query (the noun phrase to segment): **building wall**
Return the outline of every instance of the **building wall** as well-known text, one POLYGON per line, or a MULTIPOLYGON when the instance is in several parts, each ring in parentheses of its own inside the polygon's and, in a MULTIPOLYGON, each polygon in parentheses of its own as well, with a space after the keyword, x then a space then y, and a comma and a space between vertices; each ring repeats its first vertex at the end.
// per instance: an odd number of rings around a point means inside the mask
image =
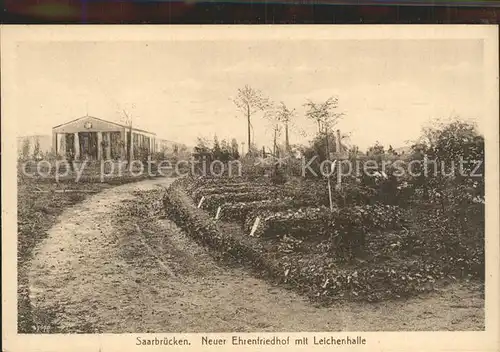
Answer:
POLYGON ((133 129, 131 137, 129 127, 93 117, 87 116, 86 117, 71 121, 65 124, 57 126, 53 128, 52 144, 53 151, 62 157, 69 157, 77 159, 90 158, 99 160, 104 159, 128 159, 131 152, 133 153, 133 159, 146 157, 149 154, 153 153, 155 144, 155 134, 150 132, 133 129), (130 146, 130 140, 133 144, 133 147, 130 146))

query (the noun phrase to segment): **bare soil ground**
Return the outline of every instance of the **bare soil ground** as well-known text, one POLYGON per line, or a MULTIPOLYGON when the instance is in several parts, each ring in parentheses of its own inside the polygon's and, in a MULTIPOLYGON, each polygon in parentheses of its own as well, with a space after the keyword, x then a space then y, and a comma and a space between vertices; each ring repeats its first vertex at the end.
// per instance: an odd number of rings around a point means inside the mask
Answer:
POLYGON ((353 303, 339 303, 330 307, 319 307, 290 291, 254 277, 243 268, 226 266, 213 260, 206 249, 197 244, 162 215, 161 194, 172 179, 155 179, 106 189, 65 210, 58 218, 57 223, 49 230, 46 238, 36 246, 28 273, 29 290, 34 320, 39 332, 66 333, 187 332, 273 331, 345 331, 484 330, 484 300, 481 287, 471 282, 457 282, 431 294, 406 300, 367 304, 353 303))

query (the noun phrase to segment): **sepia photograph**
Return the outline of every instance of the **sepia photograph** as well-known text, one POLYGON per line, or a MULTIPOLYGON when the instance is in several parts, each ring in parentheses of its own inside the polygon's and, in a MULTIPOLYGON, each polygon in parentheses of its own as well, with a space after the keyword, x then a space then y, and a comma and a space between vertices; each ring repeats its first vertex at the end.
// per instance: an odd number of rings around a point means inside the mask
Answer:
MULTIPOLYGON (((264 346, 316 347, 359 346, 378 348, 374 332, 484 332, 499 326, 496 321, 487 324, 487 306, 498 297, 498 57, 498 31, 493 26, 402 29, 370 26, 361 29, 296 27, 224 30, 197 26, 100 31, 45 26, 37 38, 33 29, 12 27, 2 33, 2 177, 3 181, 2 230, 4 270, 12 277, 11 325, 16 336, 130 334, 128 348, 154 346, 229 347, 264 346), (485 294, 490 286, 494 297, 485 294)), ((495 305, 489 319, 498 319, 495 305)))

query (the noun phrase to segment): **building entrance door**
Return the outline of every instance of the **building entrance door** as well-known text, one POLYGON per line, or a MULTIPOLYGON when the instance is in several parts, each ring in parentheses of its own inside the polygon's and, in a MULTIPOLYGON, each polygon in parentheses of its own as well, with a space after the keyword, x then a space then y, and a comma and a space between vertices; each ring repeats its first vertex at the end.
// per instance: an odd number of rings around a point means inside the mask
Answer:
POLYGON ((71 160, 74 158, 76 150, 75 152, 75 149, 74 138, 75 138, 74 134, 70 133, 67 133, 65 136, 66 153, 66 157, 71 160))
POLYGON ((97 132, 79 132, 80 152, 81 158, 93 160, 97 160, 98 156, 98 148, 97 144, 98 139, 97 136, 97 132))

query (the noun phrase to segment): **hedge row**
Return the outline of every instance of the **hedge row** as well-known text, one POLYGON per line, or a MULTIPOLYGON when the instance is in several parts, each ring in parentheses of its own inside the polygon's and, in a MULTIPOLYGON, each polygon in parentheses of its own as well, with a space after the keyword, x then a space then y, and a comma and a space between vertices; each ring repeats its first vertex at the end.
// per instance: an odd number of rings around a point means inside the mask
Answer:
POLYGON ((233 177, 185 177, 184 180, 188 185, 187 190, 194 190, 198 188, 214 187, 223 186, 240 186, 262 184, 269 184, 262 181, 257 182, 255 181, 249 181, 243 177, 235 176, 233 177))
POLYGON ((257 193, 266 192, 271 192, 276 190, 276 187, 269 186, 253 185, 246 184, 242 183, 243 184, 237 184, 221 185, 217 187, 200 187, 196 189, 192 192, 192 196, 195 201, 200 199, 203 196, 214 195, 218 194, 241 193, 246 193, 253 192, 257 193))
POLYGON ((221 206, 221 214, 224 220, 235 220, 243 225, 245 222, 249 213, 253 212, 266 210, 271 211, 281 211, 292 208, 296 208, 311 205, 310 202, 294 199, 290 197, 284 197, 286 198, 270 199, 256 201, 244 202, 226 203, 221 206))
POLYGON ((290 260, 284 257, 281 264, 284 268, 283 277, 283 282, 293 282, 296 286, 304 288, 310 297, 325 301, 331 301, 337 299, 376 301, 413 296, 433 289, 433 285, 436 281, 436 277, 431 275, 430 271, 418 264, 395 261, 387 262, 381 265, 365 265, 358 267, 339 267, 338 264, 326 261, 319 261, 313 258, 297 262, 290 260))
MULTIPOLYGON (((274 185, 264 180, 254 181, 249 181, 243 178, 201 178, 197 179, 193 179, 190 186, 185 189, 191 194, 196 202, 203 196, 228 193, 247 193, 251 192, 268 193, 274 193, 283 198, 291 198, 299 200, 306 204, 313 204, 316 206, 329 206, 329 197, 326 183, 321 181, 311 182, 299 182, 281 185, 274 185)), ((344 184, 341 191, 332 190, 333 202, 341 206, 346 205, 346 206, 372 204, 376 202, 376 190, 368 187, 355 184, 344 184)), ((263 198, 247 200, 245 201, 255 201, 268 198, 263 198)), ((231 200, 227 202, 235 202, 231 200)))
MULTIPOLYGON (((299 199, 305 199, 313 201, 318 205, 329 206, 329 197, 327 183, 322 180, 315 180, 313 181, 307 181, 288 184, 284 186, 289 196, 299 199)), ((361 205, 374 203, 376 197, 377 191, 372 188, 357 184, 352 184, 346 183, 342 185, 341 191, 332 188, 332 197, 333 203, 341 205, 361 205)))
POLYGON ((169 216, 192 237, 199 243, 215 250, 213 253, 217 259, 230 259, 239 262, 253 260, 252 266, 259 269, 265 267, 257 252, 261 249, 257 242, 250 244, 244 244, 229 234, 222 233, 218 228, 216 222, 204 212, 197 209, 190 199, 184 191, 181 182, 174 181, 163 198, 163 202, 169 216))
POLYGON ((368 231, 378 229, 399 228, 404 218, 400 208, 393 206, 377 204, 373 205, 357 206, 341 208, 336 207, 331 210, 325 207, 292 209, 288 208, 280 211, 273 209, 257 209, 248 213, 245 223, 245 229, 250 232, 258 216, 260 221, 254 235, 258 237, 278 237, 286 234, 302 238, 314 237, 335 238, 346 236, 350 237, 364 234, 368 231))
POLYGON ((226 203, 245 202, 257 201, 275 199, 280 197, 281 195, 279 190, 263 190, 259 191, 255 191, 242 193, 236 193, 214 194, 205 196, 205 199, 202 205, 202 208, 208 210, 209 212, 213 212, 220 206, 226 203))

